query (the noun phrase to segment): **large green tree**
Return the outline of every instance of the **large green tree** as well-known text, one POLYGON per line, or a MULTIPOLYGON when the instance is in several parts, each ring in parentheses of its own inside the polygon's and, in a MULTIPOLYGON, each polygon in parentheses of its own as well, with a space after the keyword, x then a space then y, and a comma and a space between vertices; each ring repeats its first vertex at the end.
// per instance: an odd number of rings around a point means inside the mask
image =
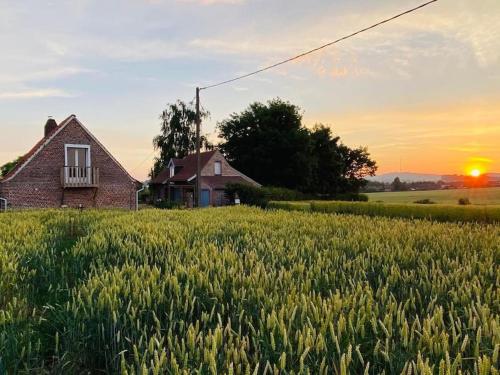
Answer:
POLYGON ((265 104, 261 103, 254 103, 241 113, 234 113, 227 119, 217 125, 222 139, 219 148, 236 168, 265 185, 280 186, 316 194, 331 195, 348 192, 356 192, 366 183, 365 176, 374 175, 377 167, 375 161, 371 160, 366 148, 361 147, 352 149, 342 143, 339 137, 333 135, 329 127, 319 125, 310 130, 302 125, 302 110, 297 106, 279 99, 273 99, 265 104))
POLYGON ((302 189, 307 185, 310 170, 308 164, 309 133, 302 125, 302 114, 299 107, 279 99, 273 99, 266 104, 260 103, 253 103, 241 113, 234 113, 227 119, 218 124, 219 135, 223 140, 219 145, 220 150, 234 167, 265 185, 281 186, 294 189, 302 189))
MULTIPOLYGON (((154 149, 159 151, 159 156, 155 158, 154 165, 150 175, 154 176, 166 167, 171 158, 182 158, 196 150, 196 111, 193 103, 187 103, 179 100, 175 103, 168 103, 166 109, 160 114, 161 126, 161 132, 153 140, 154 149)), ((201 136, 201 141, 203 149, 209 149, 213 147, 207 140, 206 136, 201 136)), ((201 119, 207 118, 210 114, 206 111, 202 110, 200 114, 201 119)))

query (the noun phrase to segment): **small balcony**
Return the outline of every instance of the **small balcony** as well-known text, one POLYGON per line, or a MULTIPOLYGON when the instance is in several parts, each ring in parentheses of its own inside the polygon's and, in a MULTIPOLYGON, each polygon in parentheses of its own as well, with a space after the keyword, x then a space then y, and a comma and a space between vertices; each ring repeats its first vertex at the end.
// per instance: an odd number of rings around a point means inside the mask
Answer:
POLYGON ((61 169, 61 181, 63 188, 95 188, 99 186, 99 168, 93 167, 80 167, 66 166, 61 169))

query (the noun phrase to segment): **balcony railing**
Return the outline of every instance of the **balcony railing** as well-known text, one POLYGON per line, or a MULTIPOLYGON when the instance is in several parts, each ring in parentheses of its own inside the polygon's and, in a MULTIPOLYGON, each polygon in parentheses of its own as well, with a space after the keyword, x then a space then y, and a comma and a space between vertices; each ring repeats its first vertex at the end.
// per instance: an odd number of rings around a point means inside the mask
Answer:
POLYGON ((99 187, 99 168, 93 167, 78 167, 66 166, 61 169, 61 183, 64 188, 72 188, 99 187))

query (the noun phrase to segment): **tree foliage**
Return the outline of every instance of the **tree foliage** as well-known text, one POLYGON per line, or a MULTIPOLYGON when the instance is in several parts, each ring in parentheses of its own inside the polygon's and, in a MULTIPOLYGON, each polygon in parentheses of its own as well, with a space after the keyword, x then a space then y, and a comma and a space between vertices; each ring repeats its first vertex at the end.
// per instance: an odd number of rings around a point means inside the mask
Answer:
MULTIPOLYGON (((151 176, 155 175, 165 168, 171 158, 182 158, 196 150, 196 112, 193 103, 186 103, 179 100, 175 103, 167 104, 166 109, 160 114, 161 126, 161 133, 154 138, 153 143, 155 150, 159 150, 159 156, 155 158, 154 166, 151 172, 151 176)), ((201 136, 201 141, 203 149, 209 149, 213 147, 207 140, 206 136, 201 136)), ((203 110, 199 113, 201 118, 207 118, 209 113, 203 110)))
POLYGON ((17 164, 18 164, 22 157, 17 157, 16 159, 1 166, 0 167, 0 178, 7 175, 12 169, 14 169, 17 164))
POLYGON ((302 115, 299 107, 275 98, 267 104, 259 103, 254 103, 241 113, 234 113, 227 119, 218 124, 219 136, 224 140, 219 146, 220 150, 234 167, 265 185, 280 186, 295 189, 303 189, 307 184, 309 173, 308 163, 309 133, 301 124, 302 115))
POLYGON ((372 160, 366 148, 361 147, 352 149, 341 143, 340 137, 333 135, 331 129, 323 125, 317 125, 311 130, 302 125, 302 110, 297 106, 280 99, 274 99, 266 103, 253 103, 241 113, 234 113, 228 118, 217 125, 223 140, 218 146, 234 167, 265 185, 279 186, 311 193, 327 195, 349 192, 357 192, 366 182, 363 177, 374 175, 377 168, 376 163, 372 160))
POLYGON ((399 177, 396 177, 391 184, 391 190, 394 191, 404 191, 408 190, 408 186, 406 182, 402 182, 399 177))

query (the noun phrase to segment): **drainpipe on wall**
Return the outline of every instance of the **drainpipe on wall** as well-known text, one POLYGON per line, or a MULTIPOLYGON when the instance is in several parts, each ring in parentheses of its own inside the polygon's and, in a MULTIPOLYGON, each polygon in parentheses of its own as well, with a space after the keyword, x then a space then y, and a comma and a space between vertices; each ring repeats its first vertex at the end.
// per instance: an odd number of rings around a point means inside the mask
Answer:
POLYGON ((144 184, 141 189, 137 190, 136 193, 136 211, 140 210, 139 209, 139 193, 145 190, 146 186, 145 184, 144 184))
POLYGON ((3 201, 4 203, 4 210, 6 213, 7 209, 7 205, 8 203, 7 199, 3 198, 0 197, 0 201, 3 201))

